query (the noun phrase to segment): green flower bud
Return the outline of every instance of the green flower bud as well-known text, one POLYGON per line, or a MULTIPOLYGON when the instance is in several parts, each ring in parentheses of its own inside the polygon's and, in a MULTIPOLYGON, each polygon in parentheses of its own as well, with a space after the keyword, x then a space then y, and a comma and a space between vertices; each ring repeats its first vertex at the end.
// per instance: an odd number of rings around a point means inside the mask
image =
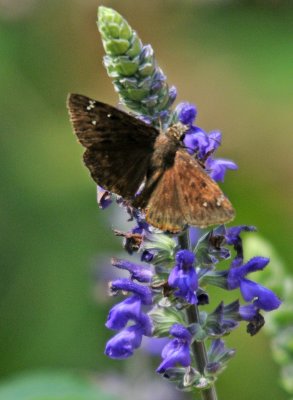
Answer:
POLYGON ((111 41, 111 39, 118 39, 116 38, 125 39, 127 42, 132 36, 132 29, 124 18, 117 12, 113 9, 102 6, 98 7, 98 27, 101 34, 103 40, 107 41, 111 41))
POLYGON ((151 122, 158 127, 169 126, 171 119, 172 113, 169 109, 175 100, 176 94, 175 88, 170 91, 165 76, 156 63, 151 45, 143 46, 137 34, 122 16, 114 10, 106 7, 99 7, 98 14, 98 27, 102 37, 103 44, 106 54, 104 58, 104 64, 107 70, 108 75, 112 78, 115 89, 119 94, 121 103, 125 105, 134 111, 144 116, 150 117, 151 122), (131 79, 131 81, 125 81, 125 77, 131 79))

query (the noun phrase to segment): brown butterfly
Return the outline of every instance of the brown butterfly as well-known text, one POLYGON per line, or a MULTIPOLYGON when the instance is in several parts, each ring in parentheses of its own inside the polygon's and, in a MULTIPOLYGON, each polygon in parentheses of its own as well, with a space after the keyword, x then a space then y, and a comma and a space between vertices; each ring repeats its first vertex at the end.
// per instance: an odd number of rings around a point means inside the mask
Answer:
POLYGON ((175 233, 181 231, 188 225, 192 225, 201 227, 228 222, 234 217, 234 209, 217 184, 205 171, 199 162, 187 152, 183 145, 182 139, 186 127, 181 124, 175 124, 163 132, 126 113, 111 106, 78 94, 70 94, 68 98, 68 108, 72 124, 79 141, 86 149, 84 156, 84 161, 89 170, 94 181, 103 188, 121 196, 134 207, 142 210, 148 223, 161 230, 175 233), (141 187, 144 182, 143 190, 137 194, 141 187))

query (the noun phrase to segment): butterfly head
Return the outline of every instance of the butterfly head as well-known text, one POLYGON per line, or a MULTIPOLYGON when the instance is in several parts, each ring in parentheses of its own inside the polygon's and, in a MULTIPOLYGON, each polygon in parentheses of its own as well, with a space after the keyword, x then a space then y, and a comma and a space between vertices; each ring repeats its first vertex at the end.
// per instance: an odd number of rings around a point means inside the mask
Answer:
POLYGON ((166 130, 166 135, 171 138, 174 139, 179 142, 183 142, 183 140, 185 136, 185 134, 188 129, 188 127, 180 122, 177 122, 177 123, 168 128, 167 132, 166 130))

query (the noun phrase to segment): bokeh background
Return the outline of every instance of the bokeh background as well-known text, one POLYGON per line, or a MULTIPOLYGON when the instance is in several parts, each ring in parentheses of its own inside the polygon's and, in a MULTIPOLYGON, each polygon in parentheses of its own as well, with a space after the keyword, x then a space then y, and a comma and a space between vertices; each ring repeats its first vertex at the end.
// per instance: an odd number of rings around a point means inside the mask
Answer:
MULTIPOLYGON (((293 144, 292 126, 293 14, 292 1, 238 1, 152 0, 144 1, 49 0, 0 0, 0 95, 1 165, 0 320, 0 400, 72 399, 77 400, 108 399, 107 393, 119 392, 121 398, 155 399, 172 399, 173 388, 168 383, 163 389, 155 378, 152 362, 141 352, 128 362, 111 361, 104 356, 103 349, 109 334, 103 325, 110 305, 105 293, 103 278, 111 274, 107 259, 120 249, 119 241, 113 237, 109 220, 112 211, 101 212, 96 205, 96 189, 81 161, 82 150, 73 136, 64 101, 68 92, 77 92, 116 105, 117 97, 102 65, 103 50, 96 24, 96 7, 102 4, 118 10, 138 32, 144 43, 151 43, 161 67, 178 90, 178 101, 187 100, 196 104, 199 111, 197 124, 207 130, 220 129, 223 135, 222 157, 231 158, 240 166, 238 172, 228 172, 224 186, 237 211, 236 223, 255 224, 263 236, 273 244, 288 268, 292 272, 293 201, 291 156, 293 144)), ((262 333, 251 339, 243 327, 229 337, 229 344, 237 348, 237 355, 217 384, 220 398, 256 399, 263 398, 282 400, 288 398, 278 385, 278 369, 270 357, 268 338, 262 333)), ((173 398, 181 398, 176 391, 173 398)))

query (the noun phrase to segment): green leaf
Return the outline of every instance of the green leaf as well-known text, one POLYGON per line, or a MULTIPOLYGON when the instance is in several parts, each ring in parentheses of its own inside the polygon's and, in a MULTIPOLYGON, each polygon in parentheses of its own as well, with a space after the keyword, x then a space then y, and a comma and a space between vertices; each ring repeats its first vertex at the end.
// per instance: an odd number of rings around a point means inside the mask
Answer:
POLYGON ((26 373, 2 382, 0 385, 0 400, 115 400, 114 397, 109 396, 104 393, 93 383, 87 377, 77 373, 66 372, 62 371, 57 372, 43 371, 38 371, 36 372, 26 373))

